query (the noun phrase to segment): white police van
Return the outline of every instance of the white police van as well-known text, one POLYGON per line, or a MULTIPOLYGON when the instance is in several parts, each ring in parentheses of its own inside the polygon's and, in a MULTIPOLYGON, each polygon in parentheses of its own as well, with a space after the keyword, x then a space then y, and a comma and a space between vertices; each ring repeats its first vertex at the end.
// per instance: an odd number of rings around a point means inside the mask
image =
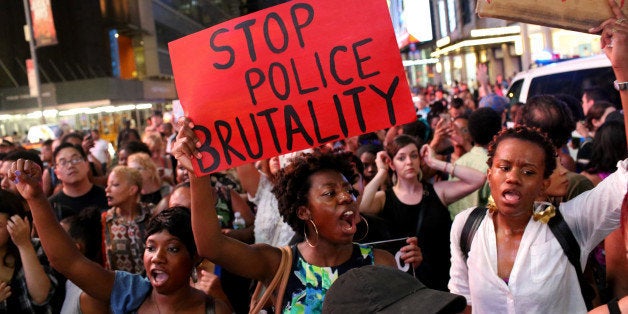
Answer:
POLYGON ((510 100, 511 103, 520 102, 525 103, 527 99, 533 96, 547 94, 569 94, 580 100, 584 89, 595 87, 601 88, 607 92, 610 98, 611 102, 620 104, 619 94, 614 88, 613 84, 615 77, 609 59, 603 54, 588 57, 580 58, 548 65, 524 71, 516 75, 513 79, 506 95, 510 100))

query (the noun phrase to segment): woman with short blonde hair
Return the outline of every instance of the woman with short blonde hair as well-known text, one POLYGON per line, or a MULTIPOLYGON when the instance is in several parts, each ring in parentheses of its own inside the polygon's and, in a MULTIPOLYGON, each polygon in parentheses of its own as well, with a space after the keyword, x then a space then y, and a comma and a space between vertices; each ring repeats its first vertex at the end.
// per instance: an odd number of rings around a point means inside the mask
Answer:
POLYGON ((159 174, 156 166, 151 157, 145 153, 137 153, 129 156, 127 160, 127 165, 132 168, 138 170, 142 177, 141 196, 141 201, 147 203, 158 204, 161 199, 166 195, 170 193, 172 186, 162 181, 159 174))
POLYGON ((103 232, 103 248, 105 260, 105 267, 112 270, 122 270, 133 273, 140 273, 144 270, 142 258, 144 250, 144 243, 143 239, 149 219, 152 215, 153 205, 140 202, 140 195, 143 184, 142 174, 136 169, 125 166, 116 166, 111 172, 108 178, 107 186, 105 190, 108 204, 111 208, 102 214, 103 232))

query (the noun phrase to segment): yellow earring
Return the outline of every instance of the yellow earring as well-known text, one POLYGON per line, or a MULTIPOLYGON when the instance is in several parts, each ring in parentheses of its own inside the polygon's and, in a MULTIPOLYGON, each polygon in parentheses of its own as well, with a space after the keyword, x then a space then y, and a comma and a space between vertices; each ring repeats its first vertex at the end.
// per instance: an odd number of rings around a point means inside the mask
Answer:
POLYGON ((492 196, 492 195, 488 197, 487 204, 486 206, 489 211, 491 214, 497 212, 498 210, 497 206, 492 196))
POLYGON ((556 207, 552 204, 548 202, 534 202, 534 204, 533 217, 534 221, 539 221, 543 223, 548 223, 548 221, 556 215, 556 207))

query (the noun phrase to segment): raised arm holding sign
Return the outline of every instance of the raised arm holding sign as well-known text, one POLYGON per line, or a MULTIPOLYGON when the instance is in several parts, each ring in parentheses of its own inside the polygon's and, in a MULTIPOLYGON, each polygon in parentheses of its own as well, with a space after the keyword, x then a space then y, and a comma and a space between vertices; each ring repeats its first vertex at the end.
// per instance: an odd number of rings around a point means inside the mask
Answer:
POLYGON ((201 175, 260 159, 316 146, 332 141, 416 120, 409 87, 406 80, 386 4, 384 0, 310 1, 289 2, 223 23, 175 41, 169 44, 177 89, 186 115, 195 121, 203 157, 195 166, 196 173, 201 175))
MULTIPOLYGON (((481 17, 490 17, 541 25, 550 27, 554 27, 583 32, 587 32, 590 28, 598 25, 604 21, 615 16, 615 14, 606 4, 606 0, 523 0, 519 1, 503 0, 477 0, 476 12, 481 17)), ((621 10, 628 13, 628 9, 625 5, 625 0, 616 0, 615 5, 621 10)))

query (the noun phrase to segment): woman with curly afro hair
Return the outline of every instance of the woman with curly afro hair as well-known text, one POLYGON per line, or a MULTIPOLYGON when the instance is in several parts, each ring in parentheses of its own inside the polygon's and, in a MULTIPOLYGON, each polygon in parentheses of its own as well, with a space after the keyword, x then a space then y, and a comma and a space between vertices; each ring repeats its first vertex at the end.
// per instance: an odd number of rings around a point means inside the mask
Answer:
MULTIPOLYGON (((289 166, 279 172, 273 192, 278 199, 279 210, 284 220, 298 233, 303 234, 305 240, 290 247, 293 253, 289 278, 280 307, 283 312, 321 312, 325 293, 338 276, 353 268, 371 264, 396 265, 391 253, 352 243, 361 218, 354 189, 348 180, 355 172, 347 159, 333 154, 316 152, 295 157, 289 166)), ((278 248, 263 244, 248 245, 224 236, 220 231, 214 206, 215 201, 210 193, 204 193, 211 187, 208 176, 200 177, 192 176, 190 181, 192 190, 192 212, 193 228, 199 254, 233 273, 260 281, 266 284, 270 283, 278 269, 283 252, 278 248)), ((188 119, 179 121, 181 127, 173 152, 181 164, 190 169, 192 160, 201 156, 196 146, 197 139, 192 130, 193 125, 188 119)), ((419 256, 418 247, 413 246, 402 258, 408 263, 414 262, 419 256)))

